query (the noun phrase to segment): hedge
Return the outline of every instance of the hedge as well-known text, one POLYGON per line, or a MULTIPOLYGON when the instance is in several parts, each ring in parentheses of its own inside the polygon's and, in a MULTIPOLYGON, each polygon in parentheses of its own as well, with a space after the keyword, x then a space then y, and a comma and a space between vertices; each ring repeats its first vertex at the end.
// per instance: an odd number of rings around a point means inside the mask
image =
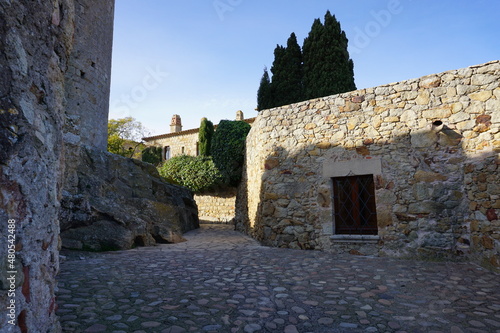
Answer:
POLYGON ((204 192, 216 188, 222 184, 222 176, 214 164, 211 157, 200 156, 194 157, 193 156, 181 155, 172 158, 165 162, 158 170, 161 176, 171 183, 187 187, 194 192, 204 192))

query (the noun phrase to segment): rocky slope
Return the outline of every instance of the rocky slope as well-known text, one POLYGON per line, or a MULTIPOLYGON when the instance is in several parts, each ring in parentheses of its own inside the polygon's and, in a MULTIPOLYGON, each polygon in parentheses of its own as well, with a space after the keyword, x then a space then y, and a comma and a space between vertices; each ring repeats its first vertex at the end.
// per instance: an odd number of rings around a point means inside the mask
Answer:
POLYGON ((71 180, 75 187, 66 186, 74 192, 63 191, 61 215, 60 214, 62 246, 67 248, 99 251, 129 249, 135 246, 150 246, 159 243, 176 243, 184 240, 181 234, 199 227, 197 207, 191 192, 187 189, 163 182, 154 165, 108 153, 83 148, 80 153, 80 162, 71 180))

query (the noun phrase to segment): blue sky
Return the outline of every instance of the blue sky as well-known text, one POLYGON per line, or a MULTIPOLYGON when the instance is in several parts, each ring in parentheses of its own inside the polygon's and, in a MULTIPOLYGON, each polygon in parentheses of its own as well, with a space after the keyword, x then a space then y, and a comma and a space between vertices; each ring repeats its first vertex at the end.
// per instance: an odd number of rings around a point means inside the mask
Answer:
POLYGON ((263 69, 272 65, 274 48, 277 44, 284 45, 292 32, 296 33, 300 46, 309 32, 315 18, 323 18, 327 10, 337 17, 349 40, 349 51, 354 62, 355 80, 358 89, 367 88, 500 59, 500 1, 495 0, 292 0, 116 0, 110 109, 110 118, 134 117, 154 134, 168 133, 172 114, 181 114, 184 129, 197 128, 201 118, 206 117, 216 124, 222 119, 234 119, 237 110, 242 110, 247 118, 256 116, 256 94, 263 69))

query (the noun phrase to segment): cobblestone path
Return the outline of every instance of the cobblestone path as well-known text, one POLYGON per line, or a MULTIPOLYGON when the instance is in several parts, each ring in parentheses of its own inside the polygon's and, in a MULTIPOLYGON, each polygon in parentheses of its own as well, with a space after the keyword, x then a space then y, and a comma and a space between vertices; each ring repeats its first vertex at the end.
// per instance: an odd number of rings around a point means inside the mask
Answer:
POLYGON ((61 264, 58 295, 59 314, 64 332, 155 332, 168 333, 195 332, 422 332, 500 332, 500 276, 474 265, 461 263, 404 261, 395 259, 354 256, 336 258, 327 253, 262 247, 252 239, 232 230, 227 225, 202 225, 201 229, 186 233, 187 242, 125 251, 102 253, 63 252, 67 260, 61 264))

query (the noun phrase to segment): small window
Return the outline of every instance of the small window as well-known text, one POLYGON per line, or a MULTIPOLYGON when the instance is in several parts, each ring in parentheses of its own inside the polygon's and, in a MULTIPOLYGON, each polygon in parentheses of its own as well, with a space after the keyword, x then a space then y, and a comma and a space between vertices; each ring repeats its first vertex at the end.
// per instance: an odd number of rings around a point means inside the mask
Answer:
POLYGON ((196 142, 196 156, 199 156, 199 142, 196 142))
POLYGON ((334 217, 335 233, 339 234, 378 235, 376 208, 373 175, 363 175, 361 176, 353 176, 332 178, 333 184, 334 217))
POLYGON ((181 150, 181 154, 184 155, 185 153, 185 147, 182 147, 181 150))
POLYGON ((164 147, 164 159, 165 161, 170 159, 171 155, 170 148, 171 147, 168 146, 164 147))

